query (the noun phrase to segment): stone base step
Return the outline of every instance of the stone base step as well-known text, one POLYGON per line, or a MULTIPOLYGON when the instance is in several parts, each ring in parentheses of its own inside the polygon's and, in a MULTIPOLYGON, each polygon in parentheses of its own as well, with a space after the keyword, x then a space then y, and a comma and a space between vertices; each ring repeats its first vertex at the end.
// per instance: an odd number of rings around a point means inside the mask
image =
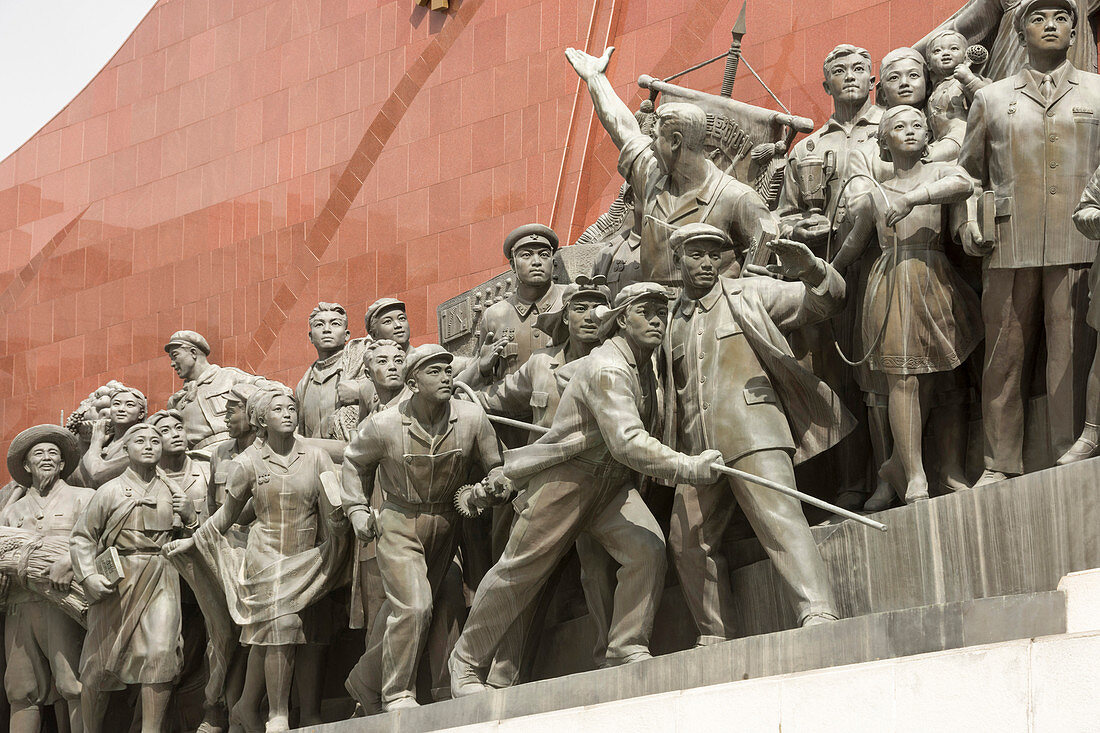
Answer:
MULTIPOLYGON (((870 614, 823 625, 742 638, 707 647, 686 650, 623 667, 574 674, 392 713, 322 726, 319 730, 341 733, 348 731, 379 731, 407 733, 471 726, 470 731, 503 730, 525 731, 537 728, 516 727, 521 719, 533 721, 535 716, 567 710, 572 722, 554 723, 555 730, 604 730, 604 710, 617 709, 631 730, 690 730, 682 727, 646 727, 655 720, 667 720, 667 715, 646 719, 652 707, 647 701, 669 695, 703 694, 699 689, 740 684, 744 681, 962 648, 1078 631, 1067 624, 1067 605, 1080 609, 1068 601, 1065 589, 953 602, 870 614)), ((838 687, 832 693, 831 703, 846 716, 866 703, 867 697, 879 694, 860 683, 845 693, 838 687)), ((777 682, 759 687, 761 696, 778 695, 777 682)), ((1093 615, 1082 609, 1077 624, 1091 625, 1093 615)), ((743 713, 727 720, 739 731, 743 713)), ((692 732, 716 729, 695 727, 692 732)), ((935 678, 927 683, 939 689, 935 678)))

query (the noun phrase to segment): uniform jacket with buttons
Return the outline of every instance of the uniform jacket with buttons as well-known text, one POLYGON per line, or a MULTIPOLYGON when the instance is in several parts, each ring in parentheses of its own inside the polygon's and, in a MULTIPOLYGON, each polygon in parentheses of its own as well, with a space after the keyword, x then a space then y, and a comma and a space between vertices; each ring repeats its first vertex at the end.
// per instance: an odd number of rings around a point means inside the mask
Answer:
POLYGON ((549 346, 551 342, 550 336, 536 327, 537 318, 541 313, 561 308, 561 296, 567 285, 552 283, 546 293, 538 300, 533 303, 522 302, 515 293, 487 308, 480 320, 478 328, 477 350, 490 341, 489 334, 496 340, 504 337, 507 332, 511 335, 516 346, 516 352, 504 359, 504 375, 511 374, 524 364, 535 350, 549 346))
POLYGON ((676 483, 694 481, 694 466, 689 457, 661 443, 654 435, 660 434, 661 404, 655 376, 647 364, 644 382, 635 357, 624 337, 614 336, 585 357, 573 361, 557 370, 559 383, 565 386, 549 432, 527 446, 506 451, 504 471, 507 476, 521 485, 538 472, 580 457, 596 462, 616 461, 637 472, 676 483))
POLYGON ((561 391, 557 378, 557 370, 566 363, 565 354, 567 343, 535 351, 529 360, 517 371, 479 393, 482 405, 487 412, 513 417, 546 427, 551 425, 561 397, 561 391))
POLYGON ((1098 246, 1076 230, 1071 217, 1089 178, 1100 162, 1100 75, 1077 70, 1067 61, 1053 72, 1054 91, 1050 102, 1045 101, 1033 72, 1030 68, 986 87, 977 93, 970 111, 959 163, 995 196, 996 245, 985 265, 991 268, 1017 268, 1077 265, 1093 262, 1098 246))
POLYGON ((344 453, 344 461, 352 463, 363 478, 363 494, 346 486, 342 490, 342 504, 346 514, 369 505, 365 492, 370 490, 372 479, 376 481, 384 497, 392 496, 411 504, 453 502, 455 491, 465 484, 482 478, 501 463, 499 444, 486 414, 480 406, 461 400, 451 399, 447 425, 440 435, 434 436, 425 431, 411 414, 410 399, 373 415, 361 425, 344 453))
POLYGON ((203 441, 216 436, 228 438, 225 416, 229 393, 233 386, 242 382, 253 383, 261 378, 235 368, 211 364, 197 379, 186 382, 184 387, 169 398, 166 408, 179 410, 185 417, 185 429, 189 446, 193 448, 203 441), (195 412, 192 408, 196 403, 202 416, 201 422, 191 419, 195 412))
POLYGON ((606 244, 599 252, 593 264, 591 272, 593 276, 602 275, 606 278, 612 302, 619 292, 628 285, 641 281, 640 237, 632 228, 622 236, 616 238, 606 244))
POLYGON ((665 348, 670 373, 699 385, 685 405, 676 399, 676 390, 667 391, 669 419, 665 440, 676 445, 680 424, 689 424, 677 411, 700 410, 704 445, 690 447, 717 449, 730 461, 752 450, 789 447, 774 430, 757 446, 749 426, 734 424, 748 404, 779 406, 786 417, 794 444, 794 460, 797 464, 836 444, 854 428, 854 419, 828 385, 798 363, 783 333, 827 318, 843 308, 845 288, 843 279, 835 269, 818 259, 827 274, 817 289, 800 282, 785 282, 766 277, 719 278, 712 291, 701 299, 702 313, 684 314, 690 300, 681 295, 673 307, 665 348), (763 371, 764 380, 755 371, 749 379, 738 379, 734 340, 744 338, 758 361, 751 369, 763 371), (674 338, 685 329, 674 327, 677 320, 699 327, 691 333, 700 343, 687 344, 674 338), (687 357, 689 350, 695 358, 676 363, 677 354, 687 357), (741 386, 739 390, 728 389, 733 382, 741 386))

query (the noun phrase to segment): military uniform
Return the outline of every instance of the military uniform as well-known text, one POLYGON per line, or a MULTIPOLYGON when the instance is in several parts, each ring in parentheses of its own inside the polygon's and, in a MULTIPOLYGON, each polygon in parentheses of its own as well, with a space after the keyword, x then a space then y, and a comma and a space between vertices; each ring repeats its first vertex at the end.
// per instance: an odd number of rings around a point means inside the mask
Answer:
POLYGON ((507 630, 528 605, 581 532, 592 534, 620 565, 606 656, 612 663, 648 652, 649 638, 664 579, 665 549, 663 534, 633 484, 635 470, 674 482, 691 480, 709 469, 664 445, 652 435, 661 421, 656 379, 649 362, 638 364, 625 338, 617 335, 595 349, 590 355, 560 368, 558 377, 567 383, 549 432, 531 444, 505 453, 505 474, 524 487, 515 501, 518 515, 502 557, 478 586, 469 617, 451 658, 474 668, 487 668, 507 630))
MULTIPOLYGON (((80 624, 42 596, 21 586, 13 585, 7 597, 7 616, 4 627, 6 663, 4 685, 9 703, 15 707, 38 706, 50 703, 58 693, 72 704, 79 704, 81 690, 79 667, 84 631, 80 624)), ((95 490, 71 486, 59 478, 45 498, 32 489, 0 513, 0 526, 20 528, 45 536, 68 537, 78 517, 95 494, 95 490)))
MULTIPOLYGON (((631 185, 635 194, 637 215, 642 217, 640 249, 641 271, 640 280, 674 285, 679 282, 679 272, 673 265, 668 242, 671 232, 682 225, 695 222, 706 222, 726 231, 742 254, 761 237, 763 221, 774 219, 773 214, 755 190, 720 171, 711 161, 706 161, 707 175, 698 187, 677 197, 667 191, 667 178, 661 171, 651 147, 653 140, 648 135, 639 134, 624 142, 618 160, 618 171, 631 185)), ((737 258, 732 256, 723 262, 725 272, 737 272, 737 258)))
POLYGON ((985 329, 986 358, 982 387, 986 469, 1011 474, 1022 473, 1025 387, 1024 366, 1038 346, 1039 329, 1045 325, 1047 410, 1051 453, 1057 458, 1072 446, 1084 418, 1084 392, 1094 336, 1086 325, 1089 265, 1096 260, 1097 244, 1077 231, 1071 219, 1087 181, 1100 162, 1100 76, 1077 70, 1067 60, 1050 74, 1050 79, 1029 68, 977 91, 971 110, 959 164, 995 195, 996 245, 984 264, 982 306, 985 329))
POLYGON ((503 375, 511 374, 524 364, 534 351, 551 345, 550 334, 537 327, 538 315, 551 310, 561 309, 561 296, 567 285, 552 283, 544 294, 535 302, 525 302, 514 292, 505 299, 487 308, 481 318, 478 328, 477 353, 487 342, 510 336, 516 347, 515 352, 504 360, 503 375))
POLYGON ((225 420, 226 406, 230 389, 239 382, 255 382, 261 378, 235 368, 211 364, 198 378, 185 382, 184 387, 169 398, 167 408, 179 410, 182 414, 189 447, 194 450, 204 449, 229 438, 225 420))
MULTIPOLYGON (((674 305, 666 345, 674 382, 679 446, 689 453, 718 449, 729 465, 792 487, 795 482, 792 457, 800 462, 836 444, 851 428, 852 420, 826 385, 796 363, 781 332, 826 318, 843 306, 844 284, 838 273, 819 260, 827 275, 817 288, 765 278, 732 279, 721 277, 708 294, 696 301, 681 295, 674 305)), ((799 619, 818 613, 837 615, 826 572, 798 500, 731 476, 711 485, 681 485, 676 489, 669 543, 684 595, 700 633, 700 644, 734 637, 731 621, 733 599, 728 569, 719 547, 736 502, 740 506, 791 592, 799 619)))
MULTIPOLYGON (((377 560, 387 598, 376 619, 372 639, 348 680, 347 687, 362 703, 374 691, 380 691, 383 704, 414 696, 415 672, 427 638, 434 598, 455 553, 459 515, 454 504, 455 492, 471 479, 479 479, 501 463, 498 443, 488 418, 479 406, 451 399, 447 426, 439 436, 428 433, 411 415, 410 400, 376 414, 362 424, 346 450, 344 461, 353 465, 362 477, 374 477, 384 501, 378 510, 380 535, 377 540, 377 560)), ((348 517, 369 507, 368 497, 345 486, 342 504, 348 517)))
POLYGON ((622 236, 607 243, 597 256, 592 268, 592 276, 602 275, 606 278, 612 300, 625 286, 643 281, 640 252, 641 240, 632 228, 622 236))

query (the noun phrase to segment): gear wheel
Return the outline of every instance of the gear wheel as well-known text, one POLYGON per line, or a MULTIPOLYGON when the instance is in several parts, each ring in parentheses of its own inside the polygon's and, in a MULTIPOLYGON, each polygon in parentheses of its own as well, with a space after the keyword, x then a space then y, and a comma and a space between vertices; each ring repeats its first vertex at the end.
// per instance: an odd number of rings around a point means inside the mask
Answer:
POLYGON ((477 504, 475 493, 478 484, 467 484, 457 490, 454 497, 454 503, 456 508, 461 515, 467 518, 475 518, 481 514, 483 507, 477 504))

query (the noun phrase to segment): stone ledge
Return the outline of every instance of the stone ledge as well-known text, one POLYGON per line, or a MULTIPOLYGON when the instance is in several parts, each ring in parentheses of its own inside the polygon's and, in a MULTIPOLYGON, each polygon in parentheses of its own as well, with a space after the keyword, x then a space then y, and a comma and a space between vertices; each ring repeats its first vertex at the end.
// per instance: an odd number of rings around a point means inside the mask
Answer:
MULTIPOLYGON (((380 731, 410 733, 501 721, 753 679, 895 658, 1066 632, 1066 595, 1059 590, 939 604, 844 619, 832 624, 743 638, 708 647, 686 650, 625 667, 571 675, 383 715, 320 726, 316 730, 332 733, 380 731)), ((631 705, 624 705, 624 713, 634 716, 631 705)))

